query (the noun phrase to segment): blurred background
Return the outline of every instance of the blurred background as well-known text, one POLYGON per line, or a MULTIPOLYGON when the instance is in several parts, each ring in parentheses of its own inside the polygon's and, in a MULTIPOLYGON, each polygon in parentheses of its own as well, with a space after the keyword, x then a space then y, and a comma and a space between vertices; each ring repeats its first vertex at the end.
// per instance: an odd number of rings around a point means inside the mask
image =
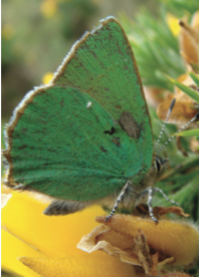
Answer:
POLYGON ((124 13, 128 16, 133 19, 143 5, 155 15, 159 1, 149 0, 128 0, 124 1, 116 0, 42 0, 3 0, 2 3, 2 117, 3 123, 9 119, 13 110, 25 94, 35 86, 42 84, 47 73, 56 71, 62 60, 68 52, 75 41, 81 37, 86 30, 90 31, 94 28, 99 26, 99 20, 113 14, 117 18, 124 13))

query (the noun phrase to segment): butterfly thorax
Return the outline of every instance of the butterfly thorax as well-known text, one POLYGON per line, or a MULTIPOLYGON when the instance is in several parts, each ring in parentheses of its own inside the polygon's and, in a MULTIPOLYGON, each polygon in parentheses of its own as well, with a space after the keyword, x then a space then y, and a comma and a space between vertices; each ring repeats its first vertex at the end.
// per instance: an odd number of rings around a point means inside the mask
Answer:
POLYGON ((139 183, 137 187, 138 187, 139 191, 141 191, 149 187, 153 186, 158 179, 162 174, 166 164, 167 161, 169 161, 158 156, 155 156, 153 161, 152 165, 144 176, 140 183, 139 183))
MULTIPOLYGON (((140 182, 134 182, 134 177, 131 181, 130 179, 130 184, 124 193, 123 197, 120 202, 118 206, 122 208, 130 208, 136 206, 141 203, 145 203, 146 201, 148 188, 153 187, 156 182, 162 174, 166 164, 167 160, 162 158, 158 156, 155 156, 152 165, 149 169, 140 182)), ((108 208, 112 208, 114 205, 119 194, 119 192, 115 192, 115 193, 105 198, 100 201, 104 206, 108 208)))

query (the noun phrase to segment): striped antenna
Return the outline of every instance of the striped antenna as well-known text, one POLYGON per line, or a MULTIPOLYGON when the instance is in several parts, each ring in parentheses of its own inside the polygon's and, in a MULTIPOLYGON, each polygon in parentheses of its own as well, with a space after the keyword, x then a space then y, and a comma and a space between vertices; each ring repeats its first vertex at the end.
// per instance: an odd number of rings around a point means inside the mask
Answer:
POLYGON ((171 103, 168 111, 167 114, 166 118, 162 127, 157 141, 155 145, 155 152, 156 150, 157 149, 160 142, 160 140, 162 136, 164 129, 168 121, 173 108, 175 103, 176 99, 174 98, 171 103))
POLYGON ((172 136, 161 146, 156 155, 158 155, 166 146, 177 134, 181 132, 185 129, 193 122, 197 119, 198 119, 199 115, 199 111, 191 120, 182 127, 172 136))

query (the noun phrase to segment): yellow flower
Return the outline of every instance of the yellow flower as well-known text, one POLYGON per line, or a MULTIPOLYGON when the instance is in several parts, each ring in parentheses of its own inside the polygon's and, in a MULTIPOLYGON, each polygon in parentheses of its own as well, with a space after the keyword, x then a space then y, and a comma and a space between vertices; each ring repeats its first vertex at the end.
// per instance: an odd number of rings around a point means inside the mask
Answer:
MULTIPOLYGON (((198 257, 198 231, 195 226, 185 222, 177 222, 161 218, 158 224, 154 223, 150 218, 143 218, 131 215, 114 215, 109 221, 105 222, 105 217, 98 217, 96 221, 103 225, 97 227, 89 234, 83 237, 81 241, 78 245, 79 248, 90 253, 99 250, 103 250, 110 255, 114 256, 123 262, 133 265, 141 266, 144 270, 143 274, 163 276, 160 272, 166 273, 170 270, 169 265, 172 265, 173 269, 177 266, 187 266, 195 262, 198 257), (168 265, 167 270, 163 266, 168 265)), ((173 212, 177 214, 186 216, 180 208, 174 207, 169 208, 157 208, 161 216, 169 212, 173 212)))
POLYGON ((8 201, 12 196, 11 194, 1 194, 1 208, 2 208, 6 205, 8 201))
POLYGON ((42 81, 42 83, 45 84, 49 84, 51 81, 54 75, 52 74, 54 73, 48 72, 43 76, 42 81))
POLYGON ((57 1, 55 0, 43 0, 41 4, 41 5, 40 9, 42 14, 45 18, 49 18, 53 16, 56 13, 57 9, 57 1))
POLYGON ((177 18, 170 13, 167 14, 167 19, 166 17, 168 25, 172 33, 175 37, 177 37, 180 31, 180 28, 181 30, 178 20, 179 22, 178 18, 177 18))
POLYGON ((1 35, 2 33, 2 37, 6 40, 9 40, 13 37, 14 33, 14 29, 12 25, 8 24, 5 24, 2 28, 1 35))
POLYGON ((84 211, 65 216, 47 216, 42 213, 48 204, 47 201, 37 199, 29 193, 23 192, 13 192, 12 196, 2 210, 2 269, 15 274, 27 277, 34 277, 40 275, 44 277, 49 276, 58 276, 65 277, 69 276, 80 277, 86 276, 90 277, 97 276, 135 276, 134 268, 130 265, 120 262, 115 258, 108 255, 100 251, 93 254, 88 254, 76 248, 76 246, 84 234, 88 233, 98 225, 94 220, 97 215, 105 214, 101 207, 95 206, 84 210, 84 211))

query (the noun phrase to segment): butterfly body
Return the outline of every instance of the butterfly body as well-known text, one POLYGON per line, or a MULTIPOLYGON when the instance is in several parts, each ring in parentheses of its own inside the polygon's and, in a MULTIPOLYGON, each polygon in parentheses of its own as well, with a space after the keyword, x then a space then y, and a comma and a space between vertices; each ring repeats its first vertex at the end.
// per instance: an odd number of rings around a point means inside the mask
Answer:
POLYGON ((39 87, 28 93, 16 109, 12 118, 6 129, 7 147, 4 153, 9 165, 7 177, 7 184, 13 188, 21 188, 45 194, 59 200, 60 207, 70 207, 72 212, 76 211, 96 202, 104 203, 115 199, 128 180, 133 185, 129 187, 129 197, 124 198, 124 203, 132 203, 137 200, 137 195, 153 183, 157 177, 157 172, 153 163, 153 142, 150 119, 136 63, 127 38, 122 28, 115 18, 110 17, 102 21, 102 25, 91 33, 87 32, 80 41, 76 43, 57 71, 51 85, 39 87))

